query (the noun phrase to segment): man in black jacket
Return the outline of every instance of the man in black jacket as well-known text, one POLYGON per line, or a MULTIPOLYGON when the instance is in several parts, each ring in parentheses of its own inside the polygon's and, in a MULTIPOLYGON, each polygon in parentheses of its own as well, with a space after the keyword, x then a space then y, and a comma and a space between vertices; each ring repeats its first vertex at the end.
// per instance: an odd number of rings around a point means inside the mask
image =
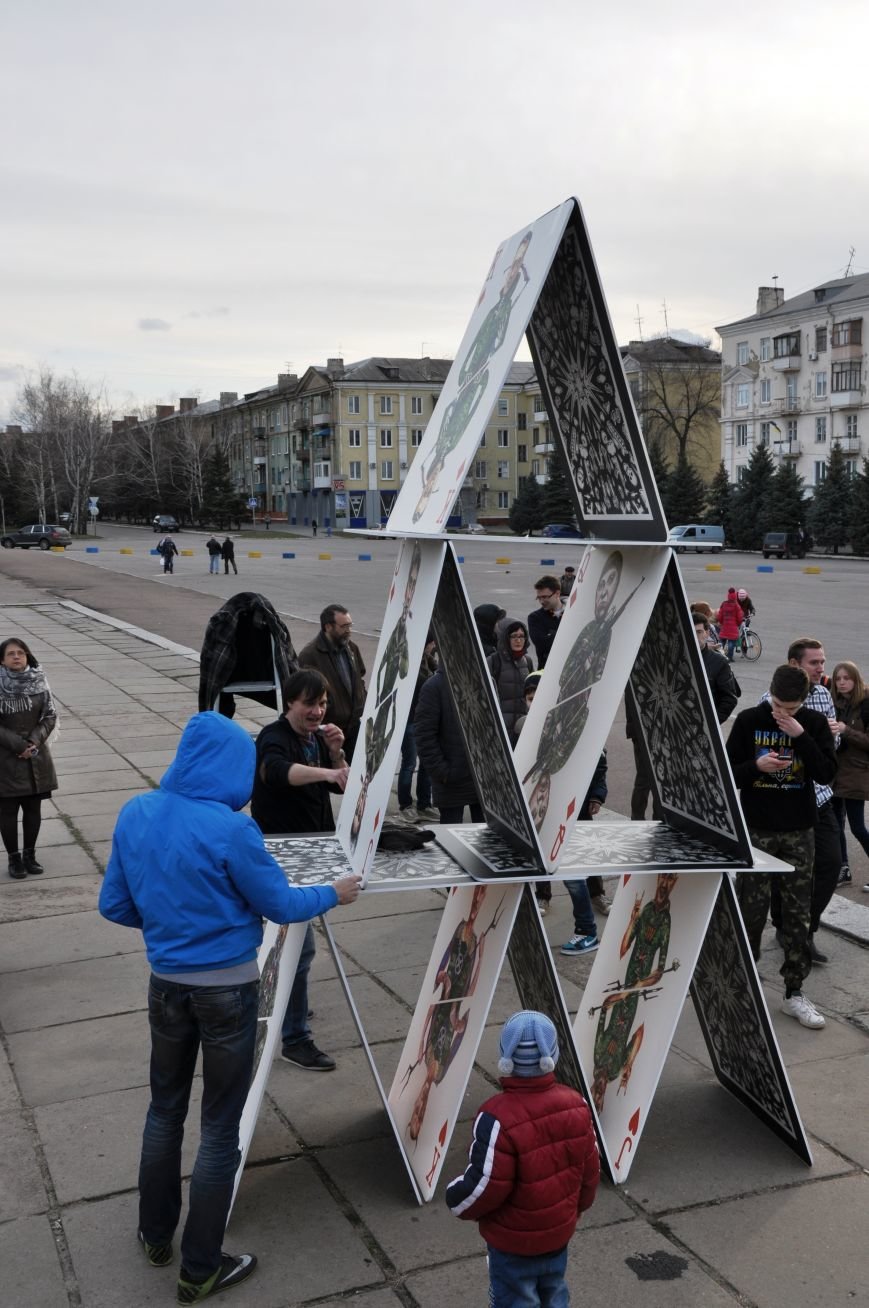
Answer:
MULTIPOLYGON (((782 1010, 810 1029, 823 1028, 825 1019, 802 993, 802 982, 812 968, 809 946, 816 809, 814 782, 829 783, 836 773, 835 747, 829 723, 823 714, 803 706, 809 690, 809 680, 803 669, 782 664, 772 676, 769 699, 736 715, 726 747, 753 845, 793 865, 793 872, 776 875, 781 891, 784 961, 781 971, 786 986, 782 1010)), ((766 921, 770 894, 770 873, 740 873, 737 879, 738 898, 755 959, 759 959, 762 933, 766 921)))
POLYGON ((414 724, 419 758, 431 778, 434 802, 438 808, 441 823, 462 823, 466 804, 470 808, 471 822, 483 822, 483 812, 476 789, 459 721, 444 671, 440 668, 421 687, 415 712, 414 724))
POLYGON ((730 663, 721 653, 708 647, 709 631, 709 621, 701 612, 692 610, 692 619, 704 667, 711 691, 718 722, 724 724, 736 706, 740 692, 730 663))
POLYGON ((345 754, 348 760, 352 759, 366 697, 364 678, 366 669, 357 645, 351 639, 353 623, 349 611, 342 605, 335 603, 326 607, 320 614, 320 634, 301 650, 298 657, 300 666, 316 668, 325 678, 329 688, 329 702, 324 722, 337 725, 343 733, 345 754))

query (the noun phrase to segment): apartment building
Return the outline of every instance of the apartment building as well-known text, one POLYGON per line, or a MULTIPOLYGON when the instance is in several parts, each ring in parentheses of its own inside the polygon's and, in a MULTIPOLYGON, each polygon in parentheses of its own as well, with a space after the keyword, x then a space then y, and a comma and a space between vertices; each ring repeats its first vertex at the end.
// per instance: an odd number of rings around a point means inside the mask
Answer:
POLYGON ((824 479, 831 445, 838 440, 852 476, 859 472, 863 458, 869 451, 869 404, 866 397, 867 365, 863 338, 869 316, 869 273, 827 281, 788 300, 779 286, 759 288, 755 314, 717 328, 722 340, 721 454, 732 482, 740 481, 753 449, 759 444, 768 446, 775 460, 791 459, 810 490, 824 479))

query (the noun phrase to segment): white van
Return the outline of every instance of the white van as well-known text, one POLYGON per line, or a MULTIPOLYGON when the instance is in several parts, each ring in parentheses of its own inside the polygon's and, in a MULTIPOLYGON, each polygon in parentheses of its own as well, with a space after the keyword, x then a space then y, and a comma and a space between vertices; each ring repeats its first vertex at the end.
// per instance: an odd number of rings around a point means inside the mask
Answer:
POLYGON ((704 551, 715 552, 724 548, 724 531, 722 526, 699 524, 678 525, 669 530, 669 543, 675 548, 676 552, 684 552, 690 550, 700 553, 704 551))

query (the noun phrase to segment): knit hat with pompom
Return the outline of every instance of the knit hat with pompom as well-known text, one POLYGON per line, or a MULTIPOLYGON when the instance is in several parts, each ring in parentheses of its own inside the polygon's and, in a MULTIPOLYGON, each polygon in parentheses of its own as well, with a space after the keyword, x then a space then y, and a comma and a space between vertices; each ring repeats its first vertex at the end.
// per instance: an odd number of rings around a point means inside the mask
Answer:
POLYGON ((514 1014, 506 1023, 500 1036, 500 1056, 498 1070, 501 1075, 513 1075, 523 1077, 534 1077, 553 1071, 560 1055, 556 1031, 553 1023, 548 1017, 538 1011, 526 1010, 514 1014))

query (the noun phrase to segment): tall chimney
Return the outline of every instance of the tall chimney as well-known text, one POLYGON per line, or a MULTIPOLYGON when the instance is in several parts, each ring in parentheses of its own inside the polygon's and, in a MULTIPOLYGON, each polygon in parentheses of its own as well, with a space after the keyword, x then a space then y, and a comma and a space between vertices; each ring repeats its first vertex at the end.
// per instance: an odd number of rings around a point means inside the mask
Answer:
POLYGON ((162 404, 164 405, 156 405, 155 408, 156 419, 160 421, 174 415, 175 411, 175 405, 162 404))
POLYGON ((785 297, 783 288, 776 286, 772 287, 758 287, 756 314, 761 315, 766 314, 781 306, 785 297))
POLYGON ((196 408, 198 404, 198 401, 196 397, 179 397, 179 413, 184 414, 190 412, 196 408))
POLYGON ((280 373, 277 377, 277 383, 279 390, 285 390, 292 389, 298 382, 298 373, 280 373))
POLYGON ((219 402, 222 409, 238 402, 238 392, 220 392, 219 402))
POLYGON ((342 357, 327 358, 326 369, 327 375, 331 378, 341 378, 344 374, 344 361, 342 357))

